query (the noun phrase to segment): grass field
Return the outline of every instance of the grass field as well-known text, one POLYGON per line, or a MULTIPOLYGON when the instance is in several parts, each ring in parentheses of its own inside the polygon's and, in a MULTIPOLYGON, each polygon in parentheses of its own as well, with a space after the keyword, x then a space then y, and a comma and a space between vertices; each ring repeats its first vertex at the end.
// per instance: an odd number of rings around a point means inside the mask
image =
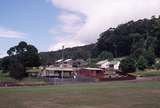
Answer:
POLYGON ((13 79, 14 78, 9 77, 9 75, 5 73, 2 73, 0 70, 0 82, 13 82, 17 81, 13 79))
POLYGON ((143 71, 140 71, 133 73, 130 74, 133 75, 143 77, 149 77, 160 76, 160 70, 147 70, 143 71))
POLYGON ((160 108, 160 82, 156 81, 148 82, 140 82, 136 83, 130 82, 124 81, 126 82, 112 82, 88 84, 66 85, 49 86, 37 87, 33 87, 11 88, 0 88, 0 108, 160 108))
POLYGON ((39 83, 46 82, 44 80, 36 78, 30 77, 25 78, 21 81, 16 80, 10 77, 8 73, 2 73, 0 70, 0 82, 10 82, 23 83, 39 83))

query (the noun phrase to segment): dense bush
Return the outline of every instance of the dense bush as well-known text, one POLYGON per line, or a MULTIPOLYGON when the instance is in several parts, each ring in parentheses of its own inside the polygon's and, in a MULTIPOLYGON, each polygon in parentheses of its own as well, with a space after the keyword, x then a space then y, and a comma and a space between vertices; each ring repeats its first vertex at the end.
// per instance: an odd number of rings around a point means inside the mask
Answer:
POLYGON ((7 51, 8 57, 4 57, 2 60, 1 66, 4 73, 5 72, 9 72, 10 76, 14 78, 19 80, 23 79, 26 75, 26 68, 29 67, 36 67, 40 66, 40 59, 37 48, 35 46, 25 43, 27 42, 22 41, 17 45, 12 47, 7 51))
POLYGON ((144 57, 147 61, 147 66, 150 67, 155 64, 156 60, 155 59, 156 57, 153 50, 152 49, 148 49, 150 50, 145 51, 143 55, 144 57))
POLYGON ((155 67, 158 71, 160 68, 160 63, 156 63, 155 66, 155 67))
POLYGON ((10 63, 10 58, 8 57, 4 57, 1 61, 1 68, 3 71, 1 72, 6 73, 7 73, 9 69, 10 63))
POLYGON ((10 66, 10 71, 9 75, 13 78, 17 80, 21 80, 28 75, 26 74, 25 69, 23 65, 24 64, 22 64, 18 62, 15 63, 11 65, 10 66))
POLYGON ((142 55, 137 62, 137 68, 140 70, 144 70, 147 66, 147 61, 142 55))
POLYGON ((136 63, 134 59, 130 57, 126 57, 128 58, 123 59, 120 64, 120 68, 122 72, 127 73, 135 72, 136 70, 136 63))
POLYGON ((101 52, 98 56, 98 59, 101 60, 106 60, 104 59, 113 60, 113 58, 114 58, 112 53, 105 51, 101 52))

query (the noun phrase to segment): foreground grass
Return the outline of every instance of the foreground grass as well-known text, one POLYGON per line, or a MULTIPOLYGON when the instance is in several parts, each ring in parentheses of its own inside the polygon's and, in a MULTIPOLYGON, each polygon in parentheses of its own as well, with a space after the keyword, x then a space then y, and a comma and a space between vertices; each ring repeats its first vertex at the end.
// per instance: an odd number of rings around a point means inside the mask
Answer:
POLYGON ((44 82, 45 84, 45 81, 41 79, 29 77, 25 78, 21 81, 16 80, 10 77, 8 73, 2 73, 0 70, 0 82, 11 82, 24 83, 40 83, 44 82))
POLYGON ((160 70, 148 70, 144 71, 140 71, 133 73, 130 74, 133 75, 143 77, 149 77, 160 76, 160 70))
POLYGON ((3 108, 160 108, 160 83, 157 81, 153 81, 151 82, 143 82, 139 83, 127 82, 117 82, 99 83, 89 84, 67 85, 49 86, 39 87, 34 87, 12 88, 1 88, 0 91, 0 107, 3 108))
POLYGON ((2 73, 2 71, 0 71, 0 82, 16 82, 16 80, 10 77, 9 76, 7 73, 2 73))

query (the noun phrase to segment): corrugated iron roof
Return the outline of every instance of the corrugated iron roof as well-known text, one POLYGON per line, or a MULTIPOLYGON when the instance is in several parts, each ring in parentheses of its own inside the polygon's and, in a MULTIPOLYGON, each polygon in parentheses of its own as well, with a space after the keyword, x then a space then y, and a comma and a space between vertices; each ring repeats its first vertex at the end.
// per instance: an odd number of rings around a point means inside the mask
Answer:
POLYGON ((74 68, 69 68, 63 67, 65 68, 56 67, 52 67, 54 68, 46 68, 46 70, 55 71, 74 71, 76 69, 74 68))
POLYGON ((85 68, 83 69, 92 70, 103 70, 99 68, 93 68, 87 67, 89 68, 85 68))

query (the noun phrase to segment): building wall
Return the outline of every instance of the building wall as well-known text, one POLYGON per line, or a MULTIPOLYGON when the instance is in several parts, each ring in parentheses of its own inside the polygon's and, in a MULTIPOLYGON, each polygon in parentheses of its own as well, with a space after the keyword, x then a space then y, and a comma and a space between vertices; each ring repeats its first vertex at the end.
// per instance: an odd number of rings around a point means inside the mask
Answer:
POLYGON ((117 70, 119 70, 120 61, 118 62, 116 62, 118 63, 114 65, 114 69, 117 70))
POLYGON ((90 70, 82 69, 78 71, 78 75, 81 76, 87 77, 98 78, 103 78, 104 76, 104 71, 100 70, 102 71, 92 70, 90 70))
MULTIPOLYGON (((111 67, 109 66, 112 65, 108 62, 102 64, 98 67, 103 68, 107 69, 111 67)), ((119 69, 120 62, 119 60, 116 64, 112 64, 114 65, 114 69, 117 70, 119 69)))

